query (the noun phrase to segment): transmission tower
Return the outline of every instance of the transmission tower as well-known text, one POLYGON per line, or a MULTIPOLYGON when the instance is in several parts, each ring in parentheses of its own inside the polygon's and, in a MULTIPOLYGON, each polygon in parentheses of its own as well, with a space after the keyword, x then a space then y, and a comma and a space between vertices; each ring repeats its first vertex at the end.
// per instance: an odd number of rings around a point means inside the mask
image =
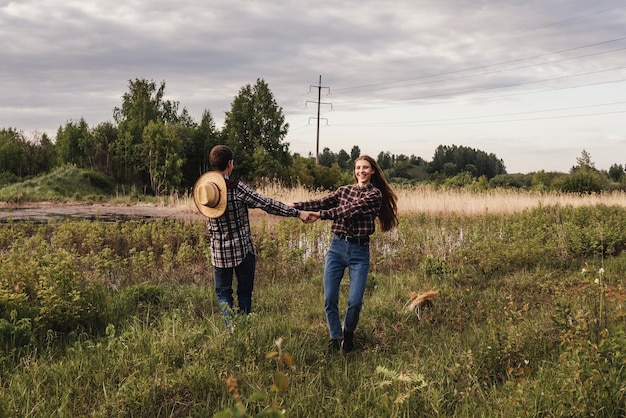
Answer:
MULTIPOLYGON (((319 83, 317 86, 313 85, 310 86, 310 92, 312 88, 317 88, 318 92, 318 97, 317 102, 310 101, 306 101, 305 106, 309 103, 317 103, 317 118, 309 117, 309 123, 311 119, 316 119, 317 126, 316 135, 316 152, 315 156, 316 164, 319 164, 319 145, 320 123, 320 110, 321 104, 330 105, 332 111, 332 104, 325 102, 321 102, 321 89, 328 89, 328 94, 330 94, 330 88, 322 86, 321 81, 322 77, 320 74, 319 79, 319 83)), ((327 122, 327 118, 322 118, 325 119, 327 122)))

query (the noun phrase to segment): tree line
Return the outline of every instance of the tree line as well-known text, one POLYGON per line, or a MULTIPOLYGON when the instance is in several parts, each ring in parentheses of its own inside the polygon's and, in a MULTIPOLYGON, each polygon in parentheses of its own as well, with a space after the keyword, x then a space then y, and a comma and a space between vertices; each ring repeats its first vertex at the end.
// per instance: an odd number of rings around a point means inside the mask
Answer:
MULTIPOLYGON (((0 186, 46 173, 57 167, 69 164, 109 176, 115 183, 135 186, 147 193, 158 195, 189 190, 201 174, 209 170, 208 153, 216 144, 227 144, 234 150, 238 177, 249 182, 278 181, 287 186, 300 185, 313 188, 329 189, 352 181, 352 163, 361 153, 356 144, 349 152, 342 150, 336 153, 325 147, 318 157, 318 164, 312 155, 304 156, 291 152, 285 140, 289 126, 267 83, 261 79, 240 89, 226 115, 223 129, 218 129, 210 111, 206 109, 198 122, 178 102, 165 99, 165 81, 159 84, 145 79, 129 80, 128 91, 123 94, 121 105, 113 109, 113 121, 102 122, 91 128, 83 118, 69 121, 58 129, 54 141, 45 134, 30 139, 15 128, 0 128, 0 186)), ((449 186, 486 188, 497 187, 554 188, 567 191, 593 191, 620 186, 624 179, 624 167, 616 164, 607 172, 596 170, 588 155, 583 155, 567 176, 560 173, 507 174, 504 162, 493 154, 468 147, 439 145, 430 162, 415 156, 397 155, 382 151, 375 158, 391 182, 411 184, 429 182, 449 186)))

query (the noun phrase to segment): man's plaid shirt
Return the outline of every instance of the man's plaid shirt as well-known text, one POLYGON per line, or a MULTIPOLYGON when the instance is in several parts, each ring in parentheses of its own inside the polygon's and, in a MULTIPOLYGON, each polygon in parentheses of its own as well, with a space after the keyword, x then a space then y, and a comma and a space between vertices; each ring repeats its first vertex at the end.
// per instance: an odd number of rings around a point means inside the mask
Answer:
POLYGON ((362 187, 355 184, 341 187, 324 198, 297 203, 293 206, 301 210, 319 211, 321 219, 329 219, 334 221, 331 228, 332 233, 345 235, 352 238, 370 236, 375 230, 375 219, 379 212, 382 201, 382 192, 372 184, 362 187))
POLYGON ((211 246, 212 263, 215 267, 228 268, 238 266, 246 256, 254 251, 248 211, 249 208, 259 208, 268 213, 283 216, 299 217, 299 210, 259 194, 243 182, 226 179, 227 189, 227 206, 224 214, 217 218, 209 218, 207 222, 207 230, 211 246))

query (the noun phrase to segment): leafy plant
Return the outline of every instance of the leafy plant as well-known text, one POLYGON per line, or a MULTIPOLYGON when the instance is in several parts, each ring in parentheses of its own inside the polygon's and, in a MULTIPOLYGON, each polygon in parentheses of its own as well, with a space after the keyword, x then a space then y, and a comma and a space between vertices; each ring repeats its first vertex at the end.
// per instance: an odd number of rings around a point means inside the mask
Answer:
MULTIPOLYGON (((289 376, 285 373, 285 369, 290 368, 294 365, 294 358, 290 353, 282 351, 282 338, 278 338, 274 343, 278 350, 267 353, 266 358, 268 360, 276 362, 276 369, 270 389, 274 394, 271 405, 254 416, 256 418, 284 418, 286 413, 278 408, 279 395, 287 391, 289 387, 289 376)), ((266 399, 264 393, 256 392, 246 399, 242 396, 239 389, 237 380, 234 377, 230 376, 225 379, 229 391, 235 404, 225 410, 215 414, 214 418, 234 418, 251 417, 247 412, 247 403, 258 403, 266 399)))
MULTIPOLYGON (((383 366, 376 366, 376 374, 382 375, 383 379, 377 383, 377 387, 382 388, 393 387, 395 391, 396 396, 393 402, 398 405, 402 405, 416 392, 426 387, 427 383, 423 374, 415 372, 401 372, 395 371, 383 366)), ((385 393, 385 399, 387 396, 385 393)))

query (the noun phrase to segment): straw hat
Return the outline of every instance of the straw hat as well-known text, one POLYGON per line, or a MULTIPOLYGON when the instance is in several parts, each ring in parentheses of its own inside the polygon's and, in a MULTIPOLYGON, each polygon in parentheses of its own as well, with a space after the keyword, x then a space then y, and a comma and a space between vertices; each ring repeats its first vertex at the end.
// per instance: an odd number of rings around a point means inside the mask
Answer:
POLYGON ((212 171, 202 175, 196 182, 193 189, 193 198, 196 206, 201 214, 209 218, 215 218, 219 217, 225 212, 227 200, 227 190, 224 177, 218 172, 212 171))

